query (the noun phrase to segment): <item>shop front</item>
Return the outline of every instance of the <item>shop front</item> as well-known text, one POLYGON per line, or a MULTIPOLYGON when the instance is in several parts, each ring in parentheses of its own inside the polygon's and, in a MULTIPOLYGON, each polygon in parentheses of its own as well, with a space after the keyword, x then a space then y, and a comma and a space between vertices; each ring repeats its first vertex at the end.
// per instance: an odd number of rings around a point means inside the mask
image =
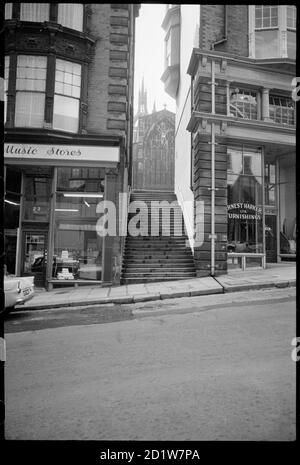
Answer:
POLYGON ((251 266, 266 266, 266 263, 279 262, 283 260, 296 260, 296 199, 295 176, 295 151, 290 148, 270 144, 262 147, 257 147, 242 145, 227 146, 227 223, 228 227, 227 236, 227 259, 228 269, 237 268, 245 268, 251 266))
POLYGON ((35 286, 51 288, 58 285, 74 285, 90 283, 101 283, 110 279, 105 274, 105 268, 111 269, 111 254, 105 252, 105 239, 97 234, 96 226, 100 215, 97 211, 97 205, 103 200, 107 199, 107 191, 112 195, 116 194, 110 185, 111 176, 107 176, 107 170, 114 169, 117 177, 120 146, 105 146, 37 144, 26 144, 5 144, 6 191, 5 198, 5 222, 6 260, 7 272, 21 276, 35 275, 35 286))

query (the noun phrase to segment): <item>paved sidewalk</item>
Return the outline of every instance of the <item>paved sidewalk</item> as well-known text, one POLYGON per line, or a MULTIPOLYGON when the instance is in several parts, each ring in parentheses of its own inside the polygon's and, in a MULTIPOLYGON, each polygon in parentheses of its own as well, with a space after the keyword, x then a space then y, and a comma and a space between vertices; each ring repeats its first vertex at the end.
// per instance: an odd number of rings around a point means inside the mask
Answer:
POLYGON ((55 289, 49 292, 40 290, 37 290, 36 295, 27 303, 21 306, 16 307, 17 309, 32 310, 89 305, 113 303, 118 304, 124 304, 174 298, 207 295, 252 289, 258 289, 272 287, 284 287, 296 285, 296 267, 295 263, 284 263, 280 264, 269 264, 267 269, 257 269, 241 271, 237 270, 230 271, 227 275, 219 276, 216 279, 212 277, 196 278, 185 280, 140 284, 125 285, 113 287, 83 286, 76 288, 72 287, 55 289))

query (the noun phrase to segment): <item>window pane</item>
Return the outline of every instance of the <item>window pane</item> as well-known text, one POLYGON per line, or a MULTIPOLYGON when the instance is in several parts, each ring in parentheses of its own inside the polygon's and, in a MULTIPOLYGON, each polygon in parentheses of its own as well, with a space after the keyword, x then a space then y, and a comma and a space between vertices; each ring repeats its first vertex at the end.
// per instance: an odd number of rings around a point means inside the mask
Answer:
POLYGON ((27 21, 32 21, 37 22, 48 21, 49 19, 49 4, 45 3, 21 3, 20 8, 20 20, 27 21))
POLYGON ((6 3, 5 6, 5 19, 11 19, 12 17, 12 3, 6 3))
POLYGON ((66 97, 58 95, 54 95, 54 100, 53 128, 73 132, 78 132, 79 108, 79 100, 70 97, 66 97))
POLYGON ((60 59, 56 59, 56 74, 55 93, 62 93, 65 95, 71 96, 79 98, 80 96, 81 76, 81 65, 60 59))
POLYGON ((15 126, 24 127, 43 127, 44 119, 45 94, 41 93, 33 92, 22 92, 18 91, 16 94, 15 124, 15 126))
POLYGON ((76 4, 58 3, 58 23, 66 27, 80 31, 84 30, 83 29, 83 4, 76 4))
POLYGON ((31 90, 44 91, 46 83, 46 74, 47 58, 39 56, 18 56, 17 71, 16 90, 31 90))
POLYGON ((278 30, 268 30, 264 31, 255 31, 255 58, 273 58, 279 56, 279 34, 278 30))

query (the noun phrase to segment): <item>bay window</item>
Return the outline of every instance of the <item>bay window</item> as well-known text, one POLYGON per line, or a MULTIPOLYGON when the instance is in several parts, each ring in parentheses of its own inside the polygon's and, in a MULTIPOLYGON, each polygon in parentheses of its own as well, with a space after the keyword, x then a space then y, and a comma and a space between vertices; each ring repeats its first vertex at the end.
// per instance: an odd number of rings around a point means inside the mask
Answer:
POLYGON ((295 59, 296 39, 295 33, 296 23, 296 7, 293 5, 249 5, 249 56, 253 58, 290 58, 295 59))
POLYGON ((15 126, 24 127, 43 127, 44 121, 45 97, 46 80, 47 58, 42 56, 35 56, 19 55, 17 62, 16 93, 15 120, 15 126))
POLYGON ((79 114, 79 105, 81 82, 81 65, 60 59, 56 59, 55 86, 54 104, 53 119, 53 128, 74 132, 78 132, 79 114))
POLYGON ((46 56, 17 55, 16 63, 16 74, 13 69, 9 74, 9 68, 15 66, 10 56, 5 56, 4 103, 4 121, 6 121, 6 114, 10 115, 13 109, 15 112, 11 122, 10 118, 6 123, 9 127, 24 127, 41 128, 46 127, 75 133, 79 131, 81 87, 81 65, 77 63, 60 59, 53 60, 48 60, 46 56), (14 74, 16 77, 16 81, 11 83, 12 87, 16 87, 15 100, 11 102, 7 113, 7 92, 9 79, 13 79, 14 74), (47 93, 47 111, 45 111, 45 99, 47 93), (54 86, 51 84, 54 80, 54 86))

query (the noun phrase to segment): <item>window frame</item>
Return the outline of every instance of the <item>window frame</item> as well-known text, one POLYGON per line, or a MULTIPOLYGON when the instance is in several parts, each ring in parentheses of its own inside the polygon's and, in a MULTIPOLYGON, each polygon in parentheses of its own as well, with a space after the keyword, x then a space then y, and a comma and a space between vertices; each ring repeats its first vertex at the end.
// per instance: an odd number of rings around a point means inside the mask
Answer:
POLYGON ((292 99, 286 96, 277 94, 272 92, 269 96, 269 117, 274 123, 295 126, 296 122, 296 110, 294 102, 292 99), (283 117, 282 113, 283 109, 287 111, 292 114, 291 118, 287 117, 287 122, 282 121, 283 117), (276 105, 275 103, 271 103, 271 99, 276 100, 274 99, 279 99, 280 105, 276 105), (286 105, 281 105, 281 104, 285 99, 286 103, 290 103, 294 106, 290 107, 286 105), (274 119, 271 115, 271 107, 274 107, 275 114, 275 118, 274 119), (275 120, 278 113, 280 114, 280 121, 275 120), (288 122, 291 121, 293 122, 288 122))
POLYGON ((275 29, 279 29, 279 6, 277 5, 255 5, 255 30, 264 30, 275 29), (270 16, 269 14, 270 23, 272 19, 271 12, 271 8, 277 8, 277 25, 263 26, 264 17, 263 13, 265 8, 266 9, 269 8, 270 16), (261 18, 262 22, 262 26, 261 27, 257 27, 256 22, 257 18, 256 15, 257 7, 263 7, 261 8, 262 14, 261 18))
POLYGON ((47 55, 37 55, 25 52, 17 54, 7 54, 4 59, 9 63, 7 88, 7 106, 5 128, 19 128, 24 127, 32 129, 42 128, 54 130, 60 130, 60 128, 55 128, 53 123, 54 115, 54 103, 55 95, 62 95, 55 92, 55 80, 56 60, 72 63, 80 66, 80 72, 79 97, 64 95, 78 101, 78 123, 76 131, 65 129, 61 130, 71 134, 81 134, 85 129, 85 121, 83 111, 83 102, 86 100, 84 95, 85 89, 84 83, 86 79, 87 68, 85 63, 73 60, 47 55), (17 80, 18 56, 24 56, 33 57, 40 56, 46 59, 45 90, 17 90, 17 80), (15 124, 16 118, 16 112, 17 92, 26 92, 43 93, 45 97, 44 117, 42 126, 21 126, 15 124))
POLYGON ((288 47, 287 40, 286 36, 289 31, 295 32, 297 30, 287 26, 287 7, 292 5, 274 5, 278 7, 278 26, 274 27, 261 27, 263 28, 256 27, 256 21, 255 8, 259 5, 249 5, 248 8, 249 21, 248 22, 249 44, 249 57, 258 59, 277 58, 288 58, 288 47), (277 37, 278 41, 276 54, 270 57, 268 56, 257 57, 256 48, 255 41, 256 43, 256 32, 263 33, 265 30, 266 34, 269 31, 277 31, 277 37))
MULTIPOLYGON (((229 89, 229 106, 230 116, 232 116, 236 118, 241 118, 243 119, 257 121, 259 118, 259 91, 255 89, 242 87, 232 86, 229 89), (256 102, 256 115, 255 117, 251 117, 251 110, 252 106, 250 102, 242 102, 243 104, 243 112, 245 112, 245 104, 249 103, 249 110, 250 116, 248 119, 245 115, 236 115, 238 114, 231 115, 231 109, 233 104, 231 102, 231 97, 233 93, 241 94, 245 95, 249 94, 251 97, 252 95, 251 94, 255 94, 256 102)), ((234 107, 233 107, 236 111, 235 113, 239 112, 242 113, 238 108, 234 107)))

